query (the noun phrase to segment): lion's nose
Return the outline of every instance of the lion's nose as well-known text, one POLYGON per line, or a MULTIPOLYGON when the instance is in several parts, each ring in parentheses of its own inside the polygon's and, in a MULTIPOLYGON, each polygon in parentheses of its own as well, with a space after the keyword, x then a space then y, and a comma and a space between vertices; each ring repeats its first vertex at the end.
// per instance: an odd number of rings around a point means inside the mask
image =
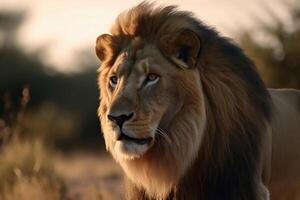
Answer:
POLYGON ((123 114, 118 116, 109 115, 107 116, 109 120, 115 123, 121 128, 124 122, 132 118, 134 114, 132 113, 128 114, 130 115, 123 114))

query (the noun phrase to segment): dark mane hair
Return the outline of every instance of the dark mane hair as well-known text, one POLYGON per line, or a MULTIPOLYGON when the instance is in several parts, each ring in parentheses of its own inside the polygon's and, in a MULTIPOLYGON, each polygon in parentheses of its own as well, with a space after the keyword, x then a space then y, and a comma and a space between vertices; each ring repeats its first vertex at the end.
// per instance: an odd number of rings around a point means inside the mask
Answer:
MULTIPOLYGON (((258 199, 258 181, 254 178, 260 176, 258 167, 261 160, 261 149, 263 149, 266 126, 271 116, 271 101, 265 86, 258 74, 252 61, 244 54, 242 50, 229 39, 221 36, 212 28, 206 25, 195 17, 189 12, 178 11, 175 6, 171 6, 155 8, 152 4, 144 2, 119 16, 112 28, 112 41, 100 47, 106 49, 113 49, 111 55, 104 58, 104 62, 113 62, 120 51, 134 39, 138 37, 149 43, 156 45, 163 54, 169 38, 181 30, 190 30, 196 33, 201 41, 201 48, 197 63, 205 98, 205 103, 207 118, 207 123, 203 140, 198 151, 198 155, 182 178, 166 199, 175 199, 244 200, 258 199)), ((149 199, 143 189, 137 188, 128 180, 128 199, 149 199)))

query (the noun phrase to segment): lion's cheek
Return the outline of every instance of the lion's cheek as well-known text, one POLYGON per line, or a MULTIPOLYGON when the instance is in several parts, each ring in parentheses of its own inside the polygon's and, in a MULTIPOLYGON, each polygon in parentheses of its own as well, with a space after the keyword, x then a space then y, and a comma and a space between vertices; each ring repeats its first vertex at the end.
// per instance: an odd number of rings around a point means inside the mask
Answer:
POLYGON ((117 136, 117 130, 115 130, 110 126, 101 120, 101 126, 104 139, 106 148, 107 151, 112 152, 114 149, 115 143, 117 136))

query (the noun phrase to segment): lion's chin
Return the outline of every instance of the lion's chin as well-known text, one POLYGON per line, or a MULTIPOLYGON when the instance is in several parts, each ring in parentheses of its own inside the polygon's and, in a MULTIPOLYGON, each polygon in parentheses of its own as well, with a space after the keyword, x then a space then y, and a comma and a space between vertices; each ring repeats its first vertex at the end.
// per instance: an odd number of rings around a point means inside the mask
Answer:
POLYGON ((151 147, 153 143, 138 144, 134 142, 127 140, 122 140, 120 141, 116 141, 114 149, 115 156, 117 157, 117 160, 123 159, 130 160, 137 159, 144 155, 151 147))

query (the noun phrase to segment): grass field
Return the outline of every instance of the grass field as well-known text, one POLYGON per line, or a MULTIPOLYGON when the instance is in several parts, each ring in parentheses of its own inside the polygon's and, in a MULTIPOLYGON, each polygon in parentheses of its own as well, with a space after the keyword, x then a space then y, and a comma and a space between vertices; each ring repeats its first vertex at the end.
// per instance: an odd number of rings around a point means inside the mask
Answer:
POLYGON ((2 147, 0 157, 0 200, 13 200, 17 199, 26 200, 38 200, 43 199, 48 200, 58 200, 62 199, 75 200, 118 200, 122 199, 123 190, 121 182, 122 180, 122 173, 120 168, 111 158, 108 154, 104 153, 78 152, 74 152, 67 154, 60 153, 48 150, 40 140, 26 141, 22 141, 18 139, 13 139, 10 143, 2 147))

